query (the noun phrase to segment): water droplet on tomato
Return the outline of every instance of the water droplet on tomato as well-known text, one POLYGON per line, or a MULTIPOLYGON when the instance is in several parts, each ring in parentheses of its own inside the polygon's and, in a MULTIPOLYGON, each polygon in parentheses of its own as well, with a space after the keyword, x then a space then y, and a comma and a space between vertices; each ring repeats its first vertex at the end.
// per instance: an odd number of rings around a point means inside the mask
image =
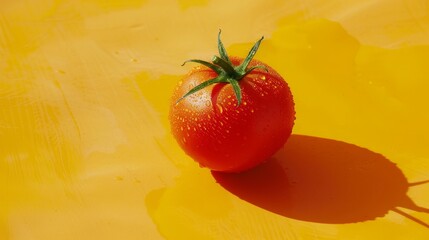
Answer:
POLYGON ((221 105, 220 104, 216 104, 217 107, 219 111, 219 113, 222 113, 223 111, 223 109, 221 105))
POLYGON ((261 79, 264 80, 267 78, 265 76, 261 76, 261 79))

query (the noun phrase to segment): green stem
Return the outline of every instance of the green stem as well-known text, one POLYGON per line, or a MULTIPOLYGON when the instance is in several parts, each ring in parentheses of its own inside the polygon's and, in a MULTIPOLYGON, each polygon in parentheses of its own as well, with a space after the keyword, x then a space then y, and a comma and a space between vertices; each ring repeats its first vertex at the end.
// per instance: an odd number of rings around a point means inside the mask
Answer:
POLYGON ((227 75, 233 78, 237 78, 238 77, 238 73, 236 71, 232 66, 231 64, 227 62, 223 59, 217 56, 214 56, 212 60, 213 63, 219 66, 224 70, 227 75))
POLYGON ((218 48, 220 57, 214 56, 211 63, 201 60, 195 59, 187 60, 184 64, 188 62, 193 62, 201 64, 210 68, 218 74, 218 76, 202 83, 192 89, 179 99, 177 103, 181 101, 184 98, 210 85, 218 83, 225 82, 231 84, 237 99, 237 108, 240 104, 242 99, 241 87, 240 89, 239 81, 244 77, 255 69, 259 68, 264 70, 268 72, 267 68, 263 65, 259 65, 248 68, 248 66, 252 60, 258 49, 261 42, 264 38, 263 37, 258 41, 257 41, 249 52, 247 56, 239 66, 235 66, 231 63, 230 59, 227 54, 222 42, 220 38, 221 31, 219 31, 218 38, 218 48))

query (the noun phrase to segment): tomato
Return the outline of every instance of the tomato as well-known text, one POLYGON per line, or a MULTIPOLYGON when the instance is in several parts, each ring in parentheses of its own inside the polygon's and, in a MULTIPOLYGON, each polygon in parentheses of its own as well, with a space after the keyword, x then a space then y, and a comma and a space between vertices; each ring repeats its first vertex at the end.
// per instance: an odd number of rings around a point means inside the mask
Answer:
POLYGON ((169 119, 172 133, 180 146, 185 152, 202 166, 215 171, 230 172, 241 172, 252 168, 268 159, 283 146, 291 134, 295 119, 294 102, 289 86, 279 74, 265 63, 252 59, 258 48, 262 38, 255 44, 245 59, 237 57, 228 57, 221 41, 219 32, 218 41, 220 57, 215 56, 212 63, 199 60, 188 60, 202 65, 192 69, 178 84, 173 93, 170 109, 169 119))

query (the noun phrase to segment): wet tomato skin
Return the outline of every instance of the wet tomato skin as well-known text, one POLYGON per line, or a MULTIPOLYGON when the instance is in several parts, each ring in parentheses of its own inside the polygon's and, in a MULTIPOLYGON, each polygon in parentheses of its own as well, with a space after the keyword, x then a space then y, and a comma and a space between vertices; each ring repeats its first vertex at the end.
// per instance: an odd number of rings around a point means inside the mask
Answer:
MULTIPOLYGON (((204 66, 200 66, 193 69, 180 81, 174 91, 171 103, 169 118, 173 135, 182 149, 191 157, 202 166, 215 171, 230 172, 240 172, 250 169, 267 160, 278 150, 283 146, 291 134, 294 123, 295 115, 293 98, 289 87, 282 77, 273 69, 267 65, 256 60, 251 60, 249 67, 260 65, 265 66, 268 72, 262 69, 255 69, 239 81, 242 97, 241 104, 237 106, 238 101, 234 94, 232 84, 222 83, 213 84, 190 95, 177 103, 176 102, 191 89, 201 83, 217 76, 216 72, 204 66)), ((234 66, 238 66, 243 60, 242 58, 231 57, 231 61, 234 66)))

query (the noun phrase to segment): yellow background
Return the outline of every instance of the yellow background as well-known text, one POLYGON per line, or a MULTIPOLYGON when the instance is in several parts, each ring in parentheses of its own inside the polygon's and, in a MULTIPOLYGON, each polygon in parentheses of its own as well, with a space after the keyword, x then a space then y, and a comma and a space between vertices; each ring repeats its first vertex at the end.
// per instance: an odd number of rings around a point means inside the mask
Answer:
MULTIPOLYGON (((429 215, 427 209, 409 209, 395 206, 371 220, 335 224, 316 220, 308 221, 274 213, 228 191, 217 183, 209 171, 200 168, 179 149, 169 132, 167 116, 170 95, 175 84, 191 66, 180 67, 183 61, 191 58, 210 59, 216 52, 216 38, 219 28, 223 30, 223 41, 230 54, 243 56, 261 35, 265 36, 256 58, 274 67, 288 82, 295 97, 297 117, 293 139, 301 139, 299 135, 311 136, 321 143, 327 139, 337 139, 339 148, 352 144, 382 155, 385 166, 392 166, 406 177, 406 194, 417 206, 429 208, 429 184, 411 184, 429 180, 429 94, 429 2, 425 0, 401 1, 397 0, 333 1, 306 0, 234 1, 213 0, 143 1, 61 0, 15 1, 1 0, 0 12, 0 239, 203 239, 429 239, 429 215)), ((358 177, 357 171, 327 164, 319 170, 352 171, 358 177)), ((331 149, 332 159, 340 160, 335 149, 331 149)), ((380 168, 379 181, 387 170, 380 168)), ((372 182, 358 186, 371 187, 372 182)), ((363 210, 370 206, 356 206, 363 210)), ((360 179, 350 179, 356 184, 360 179)))

